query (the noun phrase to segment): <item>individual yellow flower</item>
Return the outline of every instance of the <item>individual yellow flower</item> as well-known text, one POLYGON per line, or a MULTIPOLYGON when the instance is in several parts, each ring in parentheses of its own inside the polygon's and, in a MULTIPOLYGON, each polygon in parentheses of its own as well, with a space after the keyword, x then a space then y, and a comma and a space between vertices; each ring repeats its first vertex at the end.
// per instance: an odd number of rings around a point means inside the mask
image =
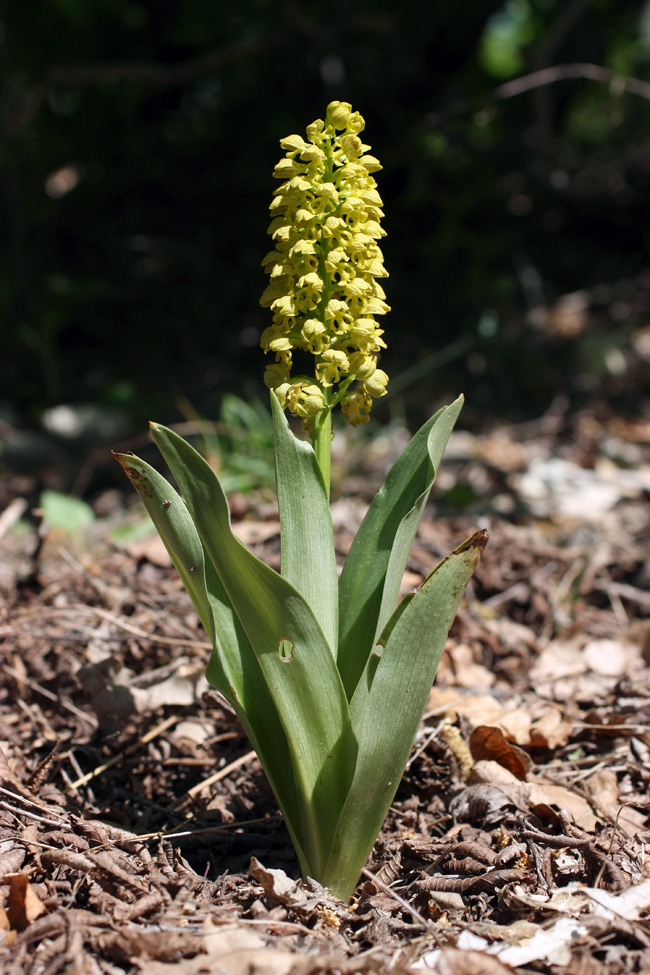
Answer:
POLYGON ((314 384, 302 383, 296 383, 289 387, 286 396, 286 405, 294 415, 302 417, 312 417, 319 413, 325 406, 325 402, 323 393, 320 387, 314 384))
POLYGON ((369 418, 369 414, 372 404, 372 399, 364 391, 363 386, 359 386, 356 390, 345 395, 342 400, 342 410, 348 422, 354 427, 368 422, 369 418))
POLYGON ((376 369, 374 372, 363 384, 364 389, 374 398, 383 397, 386 393, 386 387, 389 377, 382 369, 376 369))
POLYGON ((307 139, 295 134, 280 140, 285 154, 274 169, 274 176, 281 181, 271 203, 272 220, 268 230, 274 244, 261 263, 271 280, 261 299, 262 306, 272 308, 273 322, 262 334, 261 345, 265 352, 274 354, 276 362, 266 368, 265 382, 273 389, 282 391, 282 404, 308 424, 321 409, 329 409, 340 401, 347 420, 354 425, 367 421, 373 397, 384 395, 388 376, 377 368, 376 353, 386 345, 375 317, 389 311, 379 279, 387 276, 378 242, 386 233, 381 227, 382 203, 373 174, 382 168, 360 137, 366 122, 347 102, 334 101, 328 105, 324 120, 320 118, 306 128, 307 139), (292 352, 297 348, 315 356, 313 382, 291 382, 292 352))
POLYGON ((288 383, 289 377, 289 369, 281 363, 273 363, 266 366, 264 377, 265 384, 268 388, 276 390, 281 386, 288 383))
POLYGON ((355 374, 356 378, 362 381, 368 380, 375 372, 377 368, 376 364, 377 360, 374 356, 370 356, 360 351, 358 351, 349 356, 349 371, 355 374))
POLYGON ((304 348, 308 351, 314 354, 320 354, 328 348, 330 343, 330 337, 327 332, 325 325, 321 322, 315 319, 308 319, 304 324, 301 331, 301 337, 304 343, 304 348))
POLYGON ((322 385, 328 387, 340 381, 340 372, 348 373, 350 370, 350 364, 348 359, 343 351, 335 350, 328 350, 322 353, 322 360, 316 366, 316 374, 322 385))

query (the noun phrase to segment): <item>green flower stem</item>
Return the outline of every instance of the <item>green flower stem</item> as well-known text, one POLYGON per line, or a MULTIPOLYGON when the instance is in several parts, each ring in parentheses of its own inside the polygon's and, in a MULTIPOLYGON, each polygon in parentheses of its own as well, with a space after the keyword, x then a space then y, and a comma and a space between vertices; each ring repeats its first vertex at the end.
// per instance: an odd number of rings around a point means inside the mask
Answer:
POLYGON ((322 473, 328 501, 330 497, 331 439, 331 430, 332 426, 331 409, 328 408, 323 410, 314 417, 313 434, 313 445, 317 460, 322 473))

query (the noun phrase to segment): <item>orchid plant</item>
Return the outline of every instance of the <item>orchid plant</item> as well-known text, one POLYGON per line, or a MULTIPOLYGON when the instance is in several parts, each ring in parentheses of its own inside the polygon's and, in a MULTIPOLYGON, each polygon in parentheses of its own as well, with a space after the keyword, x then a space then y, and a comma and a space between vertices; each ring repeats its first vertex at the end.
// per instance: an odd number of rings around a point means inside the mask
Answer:
POLYGON ((260 301, 274 316, 260 338, 263 349, 275 357, 264 374, 271 396, 282 551, 280 575, 254 556, 232 533, 227 499, 216 474, 200 454, 171 430, 152 422, 151 433, 179 487, 180 494, 152 467, 132 454, 115 454, 139 494, 180 574, 213 647, 206 677, 235 710, 267 774, 296 849, 302 871, 345 899, 351 897, 399 784, 451 624, 488 537, 484 531, 473 535, 435 568, 418 590, 399 600, 401 582, 411 546, 448 439, 461 408, 462 398, 439 410, 410 441, 369 508, 338 577, 329 500, 331 416, 337 404, 352 426, 367 422, 373 399, 385 395, 388 376, 376 363, 384 342, 377 318, 389 311, 379 279, 387 276, 380 248, 382 205, 373 174, 382 168, 360 139, 365 120, 345 102, 331 102, 324 118, 307 127, 307 139, 295 134, 280 141, 285 153, 273 174, 283 181, 273 196, 270 232, 274 247, 262 261, 271 281, 260 301), (308 363, 313 356, 313 373, 292 375, 294 352, 308 363), (310 441, 295 436, 284 410, 300 418, 310 441))

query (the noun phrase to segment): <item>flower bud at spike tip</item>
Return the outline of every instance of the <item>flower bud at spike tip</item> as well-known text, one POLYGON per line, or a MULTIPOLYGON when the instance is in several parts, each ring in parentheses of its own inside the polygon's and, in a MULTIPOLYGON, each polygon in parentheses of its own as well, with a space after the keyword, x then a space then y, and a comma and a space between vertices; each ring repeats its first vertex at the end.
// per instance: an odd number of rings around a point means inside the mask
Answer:
POLYGON ((386 234, 380 225, 382 203, 373 174, 382 167, 360 136, 366 126, 363 118, 348 102, 333 101, 327 107, 324 119, 318 119, 306 128, 306 139, 296 133, 279 140, 285 154, 275 167, 274 177, 283 182, 274 193, 271 208, 273 219, 269 229, 274 249, 265 256, 263 266, 271 281, 259 303, 270 308, 274 320, 262 333, 261 347, 276 360, 265 368, 264 383, 276 391, 282 405, 309 426, 314 416, 340 402, 346 420, 355 426, 367 422, 373 399, 385 395, 388 375, 376 366, 379 352, 386 347, 377 318, 389 311, 379 279, 387 276, 378 242, 386 234), (291 373, 294 349, 314 356, 313 379, 301 376, 292 382, 291 373))

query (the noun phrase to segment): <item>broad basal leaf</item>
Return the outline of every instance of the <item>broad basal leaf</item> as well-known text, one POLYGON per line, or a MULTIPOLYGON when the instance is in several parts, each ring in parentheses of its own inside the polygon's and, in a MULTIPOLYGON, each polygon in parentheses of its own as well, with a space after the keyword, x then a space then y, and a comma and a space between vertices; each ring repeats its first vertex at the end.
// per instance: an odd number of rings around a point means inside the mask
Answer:
POLYGON ((306 843, 301 829, 306 820, 294 780, 292 762, 285 733, 256 657, 232 607, 210 560, 206 562, 200 538, 183 500, 165 478, 148 464, 132 454, 114 454, 134 485, 154 523, 190 596, 214 648, 206 673, 209 682, 220 691, 235 709, 266 771, 291 832, 303 868, 307 869, 308 860, 303 848, 306 843))
POLYGON ((255 654, 284 729, 290 749, 296 785, 303 796, 305 813, 311 813, 311 840, 306 849, 313 871, 319 872, 347 792, 355 760, 355 745, 351 730, 347 701, 329 645, 309 606, 294 587, 255 557, 231 532, 227 502, 216 475, 202 457, 180 437, 163 427, 152 423, 152 433, 179 486, 208 555, 255 654))
POLYGON ((347 695, 351 698, 376 639, 395 607, 403 574, 414 537, 447 442, 463 403, 461 396, 450 406, 439 411, 417 432, 393 466, 367 513, 349 552, 339 583, 339 640, 338 665, 347 695))
POLYGON ((359 748, 354 778, 334 839, 331 856, 322 881, 344 899, 352 892, 373 845, 398 786, 421 718, 447 636, 464 592, 487 541, 487 532, 483 531, 473 536, 438 565, 403 611, 396 609, 397 621, 391 629, 379 660, 365 671, 351 703, 351 714, 359 748))

